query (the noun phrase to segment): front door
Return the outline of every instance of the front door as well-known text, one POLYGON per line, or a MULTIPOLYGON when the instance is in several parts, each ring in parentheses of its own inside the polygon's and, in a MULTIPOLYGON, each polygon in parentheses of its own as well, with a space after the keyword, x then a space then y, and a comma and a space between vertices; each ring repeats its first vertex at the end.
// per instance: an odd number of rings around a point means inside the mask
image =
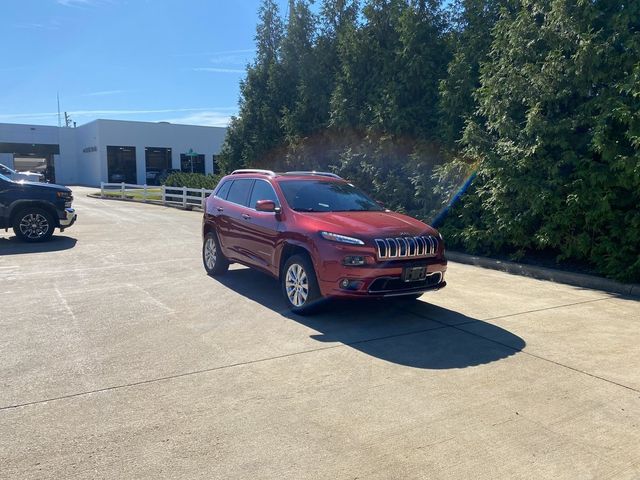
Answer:
POLYGON ((275 202, 279 208, 280 202, 273 188, 269 182, 257 179, 253 187, 248 205, 249 210, 243 218, 244 222, 244 228, 248 233, 248 239, 250 251, 256 265, 266 269, 277 275, 277 266, 275 265, 275 252, 278 233, 278 229, 281 224, 275 212, 262 212, 255 210, 255 205, 258 200, 270 200, 275 202))
POLYGON ((5 224, 5 218, 8 223, 8 212, 10 201, 11 196, 10 191, 12 188, 12 183, 0 177, 0 227, 4 228, 10 226, 7 224, 5 224))

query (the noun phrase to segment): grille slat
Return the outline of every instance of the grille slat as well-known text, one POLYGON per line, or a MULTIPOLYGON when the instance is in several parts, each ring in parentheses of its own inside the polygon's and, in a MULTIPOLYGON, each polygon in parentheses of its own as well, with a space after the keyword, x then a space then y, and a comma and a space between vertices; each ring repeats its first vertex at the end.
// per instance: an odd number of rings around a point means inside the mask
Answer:
POLYGON ((438 238, 431 236, 417 236, 413 237, 404 237, 375 239, 374 242, 376 245, 378 257, 380 259, 409 258, 426 257, 432 257, 436 255, 438 248, 438 238))

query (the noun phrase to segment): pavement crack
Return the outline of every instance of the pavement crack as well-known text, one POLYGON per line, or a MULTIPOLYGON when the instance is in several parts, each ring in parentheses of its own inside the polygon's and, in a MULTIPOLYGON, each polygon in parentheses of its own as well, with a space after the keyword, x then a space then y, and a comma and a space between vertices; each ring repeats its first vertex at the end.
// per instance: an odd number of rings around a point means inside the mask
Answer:
MULTIPOLYGON (((341 348, 394 338, 419 334, 431 331, 449 328, 498 344, 504 347, 557 365, 636 392, 640 392, 640 390, 587 372, 523 350, 482 335, 458 327, 476 323, 480 320, 475 319, 454 325, 449 325, 430 316, 418 313, 404 308, 399 309, 423 319, 429 320, 439 325, 410 331, 348 342, 280 355, 219 366, 133 382, 44 399, 3 406, 0 407, 0 412, 17 408, 41 404, 56 401, 144 385, 212 372, 225 369, 260 363, 311 353, 337 348, 341 348)), ((487 321, 541 311, 598 301, 607 300, 607 298, 592 300, 522 312, 490 318, 482 321, 487 321)))
POLYGON ((332 345, 296 352, 280 355, 219 366, 155 378, 143 380, 91 390, 53 397, 45 399, 3 406, 0 407, 0 412, 17 408, 41 404, 111 391, 155 383, 227 369, 266 362, 311 353, 338 348, 342 348, 360 344, 405 336, 413 335, 441 329, 448 328, 447 325, 438 326, 383 336, 332 345))
POLYGON ((450 327, 465 333, 491 342, 512 350, 529 356, 573 371, 626 389, 635 392, 640 393, 640 389, 627 385, 612 380, 551 359, 538 355, 499 341, 493 338, 469 331, 458 327, 479 322, 487 322, 491 320, 501 319, 525 314, 577 305, 607 300, 609 297, 596 299, 561 305, 553 307, 549 307, 490 318, 483 320, 474 320, 454 325, 450 325, 436 319, 431 316, 418 313, 408 309, 404 308, 402 310, 413 315, 450 327))

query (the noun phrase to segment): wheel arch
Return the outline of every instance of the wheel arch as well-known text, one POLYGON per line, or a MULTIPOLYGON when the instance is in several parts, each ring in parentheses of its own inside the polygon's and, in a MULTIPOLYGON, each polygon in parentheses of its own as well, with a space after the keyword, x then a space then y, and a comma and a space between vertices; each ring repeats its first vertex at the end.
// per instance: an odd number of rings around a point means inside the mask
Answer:
POLYGON ((284 266, 287 260, 292 256, 297 254, 306 255, 310 259, 313 265, 313 258, 311 253, 307 247, 301 244, 288 241, 283 243, 278 264, 278 278, 280 278, 284 266))
POLYGON ((207 221, 203 222, 202 232, 203 238, 209 233, 214 233, 219 239, 219 236, 215 224, 211 222, 207 221))
POLYGON ((55 228, 59 228, 59 217, 57 211, 53 205, 47 202, 30 200, 21 200, 13 203, 10 207, 8 215, 9 220, 9 224, 13 224, 16 215, 17 215, 22 211, 28 208, 38 208, 44 210, 51 215, 55 228))

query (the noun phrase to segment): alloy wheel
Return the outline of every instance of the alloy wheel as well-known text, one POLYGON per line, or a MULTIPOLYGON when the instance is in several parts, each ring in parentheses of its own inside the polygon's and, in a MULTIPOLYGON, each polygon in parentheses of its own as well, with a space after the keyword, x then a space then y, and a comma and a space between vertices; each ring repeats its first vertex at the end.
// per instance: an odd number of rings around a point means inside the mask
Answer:
POLYGON ((205 261, 206 265, 209 270, 213 270, 215 268, 217 259, 217 247, 215 241, 211 236, 206 240, 204 252, 205 261))
POLYGON ((294 263, 289 268, 286 274, 285 281, 286 293, 289 300, 294 307, 301 307, 307 300, 309 293, 309 278, 301 265, 294 263))
POLYGON ((31 240, 39 239, 44 236, 49 232, 50 226, 46 217, 38 213, 31 213, 24 216, 21 220, 19 226, 20 231, 23 236, 31 240))

